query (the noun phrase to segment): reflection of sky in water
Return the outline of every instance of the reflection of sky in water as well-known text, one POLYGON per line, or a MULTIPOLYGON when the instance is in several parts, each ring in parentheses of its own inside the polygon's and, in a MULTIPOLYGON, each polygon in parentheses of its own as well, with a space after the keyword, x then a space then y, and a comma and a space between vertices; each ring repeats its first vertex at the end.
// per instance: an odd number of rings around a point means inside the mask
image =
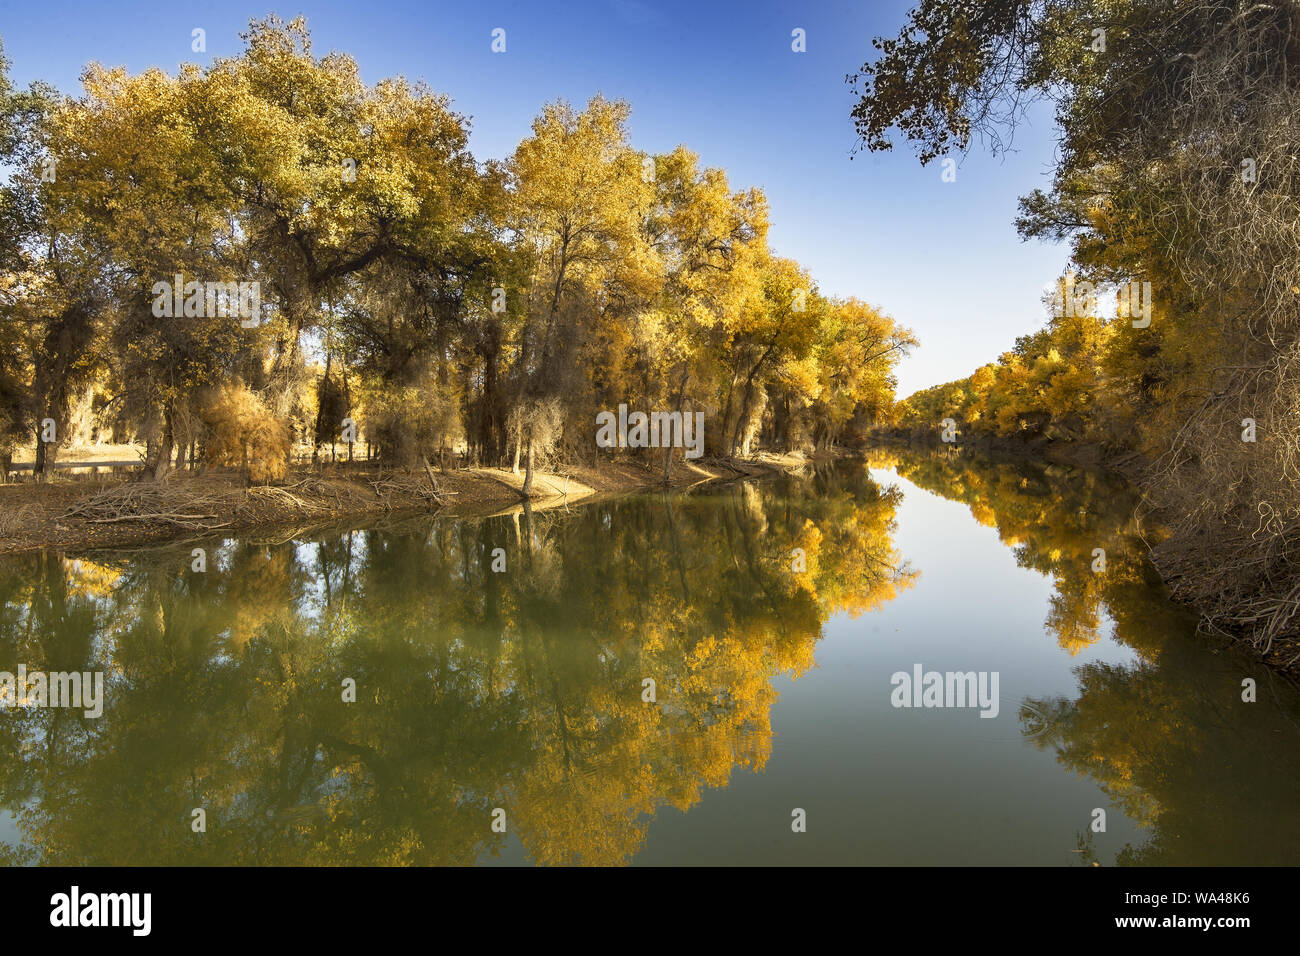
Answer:
POLYGON ((24 842, 24 838, 17 824, 15 814, 9 810, 0 810, 0 844, 13 848, 21 846, 24 842))
MULTIPOLYGON (((1079 479, 929 463, 927 467, 874 470, 875 487, 850 463, 801 483, 778 480, 704 487, 687 496, 648 494, 534 514, 531 533, 511 519, 395 518, 380 530, 332 531, 285 543, 210 543, 208 575, 186 575, 191 544, 122 560, 118 589, 95 597, 95 648, 121 655, 125 674, 108 689, 109 713, 50 776, 30 752, 8 783, 25 800, 22 773, 58 789, 22 813, 73 861, 86 834, 134 834, 121 852, 163 853, 166 861, 225 845, 249 862, 281 862, 300 850, 427 861, 524 862, 588 829, 592 846, 627 844, 634 863, 1083 864, 1151 845, 1161 834, 1125 812, 1156 810, 1174 839, 1158 862, 1249 862, 1261 845, 1280 856, 1296 848, 1274 834, 1280 814, 1296 805, 1294 693, 1263 694, 1253 711, 1231 707, 1245 665, 1238 656, 1214 653, 1125 560, 1126 532, 1104 524, 1109 488, 1079 479), (927 671, 997 671, 1000 710, 991 720, 974 708, 893 708, 890 677, 917 664, 927 671), (188 830, 188 808, 209 801, 209 835, 182 848, 134 837, 148 808, 98 795, 131 792, 142 779, 170 801, 144 831, 188 830), (870 567, 879 559, 917 572, 911 586, 873 603, 870 567), (788 579, 789 547, 808 543, 814 598, 788 579), (509 806, 511 827, 500 840, 483 839, 480 804, 509 806), (792 646, 813 649, 813 665, 796 680, 769 663, 792 646), (1081 570, 1095 533, 1106 539, 1114 581, 1081 570), (660 678, 655 723, 638 701, 642 676, 660 678), (710 641, 733 641, 698 672, 686 663, 710 641), (340 702, 339 680, 357 675, 357 704, 340 702), (1082 500, 1099 511, 1094 524, 1070 524, 1082 500), (495 546, 510 554, 506 574, 486 570, 495 546), (1092 808, 1107 809, 1107 832, 1089 834, 1092 808), (790 832, 794 807, 807 810, 807 833, 790 832), (873 608, 856 617, 827 608, 853 606, 857 597, 873 608), (902 491, 896 505, 880 488, 902 491)), ((24 642, 26 611, 14 606, 3 633, 10 648, 54 646, 24 642)), ((21 839, 12 814, 1 815, 0 841, 21 839)), ((61 638, 86 637, 86 617, 61 638)))
MULTIPOLYGON (((1071 658, 1043 629, 1053 586, 1049 578, 1019 566, 994 529, 977 524, 965 504, 939 499, 889 470, 872 469, 880 486, 897 485, 904 491, 894 539, 898 550, 920 575, 911 588, 857 620, 838 614, 825 624, 815 669, 797 679, 776 678, 780 696, 771 713, 775 737, 771 758, 762 773, 736 772, 725 790, 710 791, 687 813, 664 812, 653 824, 637 864, 671 864, 684 844, 700 848, 695 862, 716 864, 817 863, 900 865, 1077 864, 1076 837, 1088 831, 1092 807, 1111 808, 1111 801, 1092 780, 1061 771, 1051 752, 1040 752, 1025 742, 1017 703, 1027 697, 1076 696, 1075 666, 1092 660, 1131 665, 1138 655, 1108 636, 1071 658), (890 703, 890 675, 920 662, 927 671, 999 671, 1001 704, 997 718, 980 718, 978 708, 894 709, 890 703), (794 806, 808 810, 808 833, 789 834, 788 816, 794 806), (755 832, 771 834, 755 842, 755 832)), ((1107 832, 1090 836, 1095 853, 1107 862, 1128 843, 1142 843, 1143 835, 1118 809, 1108 809, 1107 832)))

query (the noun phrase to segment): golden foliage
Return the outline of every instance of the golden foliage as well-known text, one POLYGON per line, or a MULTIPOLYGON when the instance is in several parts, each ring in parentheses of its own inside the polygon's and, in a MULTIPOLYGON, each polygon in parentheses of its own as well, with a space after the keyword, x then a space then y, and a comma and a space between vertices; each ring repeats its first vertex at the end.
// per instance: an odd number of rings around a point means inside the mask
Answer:
POLYGON ((211 394, 203 408, 203 420, 207 430, 205 449, 208 460, 214 465, 241 468, 250 481, 263 484, 285 477, 291 444, 289 431, 284 422, 274 416, 251 390, 241 385, 233 384, 220 387, 211 394))

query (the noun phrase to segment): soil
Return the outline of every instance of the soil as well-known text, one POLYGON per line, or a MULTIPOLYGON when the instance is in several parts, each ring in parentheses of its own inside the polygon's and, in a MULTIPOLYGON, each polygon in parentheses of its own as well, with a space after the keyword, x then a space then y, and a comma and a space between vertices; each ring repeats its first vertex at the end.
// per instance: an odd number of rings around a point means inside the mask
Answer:
MULTIPOLYGON (((401 513, 487 515, 521 510, 523 474, 497 468, 419 469, 383 469, 374 461, 294 467, 284 481, 268 486, 249 486, 239 473, 219 471, 175 472, 162 482, 136 480, 136 475, 74 478, 59 476, 41 485, 29 479, 0 485, 0 554, 45 549, 63 550, 124 547, 222 531, 243 532, 279 527, 323 525, 350 518, 401 513)), ((535 510, 566 505, 584 499, 664 486, 662 463, 644 464, 630 460, 603 463, 597 467, 567 466, 558 473, 535 472, 529 506, 535 510)), ((680 488, 700 483, 773 473, 805 464, 806 458, 798 454, 789 456, 762 455, 748 459, 674 460, 669 486, 680 488)))

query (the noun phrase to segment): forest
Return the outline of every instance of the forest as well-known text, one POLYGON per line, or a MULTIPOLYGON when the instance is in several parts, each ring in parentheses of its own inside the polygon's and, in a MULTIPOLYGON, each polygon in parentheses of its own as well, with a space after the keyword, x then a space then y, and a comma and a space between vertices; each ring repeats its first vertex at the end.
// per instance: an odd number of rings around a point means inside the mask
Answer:
MULTIPOLYGON (((57 867, 782 866, 1085 868, 1099 901, 1071 924, 1128 923, 1093 867, 1300 864, 1300 140, 1300 0, 897 0, 893 3, 777 5, 618 0, 500 7, 500 28, 475 5, 317 3, 309 23, 246 5, 142 4, 128 11, 23 11, 0 24, 0 870, 15 872, 12 900, 62 905, 32 874, 57 867)), ((1021 890, 947 894, 972 905, 965 923, 1059 914, 1059 894, 1027 899, 1021 890)), ((297 878, 246 899, 301 929, 316 885, 297 878)), ((167 873, 154 911, 194 931, 193 895, 167 873)), ((1246 903, 1208 912, 1224 926, 1249 927, 1246 903)), ((420 913, 390 893, 366 913, 420 913)))
MULTIPOLYGON (((1071 264, 1043 302, 1047 323, 965 378, 898 399, 895 372, 918 338, 877 305, 823 293, 809 269, 770 247, 768 201, 685 147, 650 153, 631 144, 631 105, 596 94, 581 108, 559 100, 544 106, 510 156, 482 160, 470 152, 470 120, 427 84, 398 76, 367 83, 348 54, 314 52, 305 20, 252 20, 239 54, 169 72, 86 65, 78 95, 11 83, 0 56, 0 479, 49 483, 64 456, 97 444, 139 450, 130 485, 168 492, 124 491, 48 521, 122 522, 151 513, 205 529, 227 524, 225 506, 186 507, 175 491, 195 474, 232 473, 246 486, 279 486, 340 457, 418 476, 460 468, 519 476, 511 495, 554 494, 538 474, 629 462, 666 483, 687 458, 737 462, 760 453, 833 454, 887 437, 1021 446, 1030 454, 1120 464, 1142 491, 1136 512, 1162 578, 1217 631, 1246 636, 1265 657, 1293 667, 1300 655, 1300 163, 1300 12, 1295 4, 1199 0, 921 0, 896 38, 883 37, 849 84, 858 149, 871 153, 908 143, 923 164, 977 148, 1005 152, 1031 101, 1051 102, 1059 134, 1050 188, 1030 190, 1012 215, 1023 239, 1068 243, 1071 264), (602 439, 598 426, 625 407, 650 420, 705 423, 695 449, 602 439)), ((326 511, 348 495, 335 486, 315 506, 326 511)))
POLYGON ((628 103, 595 96, 581 110, 561 101, 545 106, 511 156, 480 161, 469 152, 469 123, 443 94, 398 76, 366 85, 355 61, 343 53, 314 54, 306 22, 270 17, 250 24, 243 54, 166 73, 87 65, 76 98, 39 84, 20 91, 0 75, 0 161, 10 169, 0 207, 0 475, 29 449, 36 481, 48 481, 63 448, 100 442, 136 443, 144 449, 140 481, 162 482, 181 468, 238 468, 251 483, 280 482, 296 459, 336 445, 397 468, 429 464, 523 468, 523 495, 532 493, 534 468, 628 455, 667 475, 677 449, 601 450, 595 441, 597 415, 622 405, 679 416, 704 414, 706 453, 725 459, 758 447, 815 451, 864 433, 893 414, 894 367, 916 339, 875 306, 822 294, 809 270, 769 248, 767 200, 758 188, 737 188, 684 146, 653 155, 630 144, 628 103))
POLYGON ((898 404, 899 431, 938 441, 947 420, 959 443, 1010 442, 1042 454, 1047 450, 1095 448, 1137 476, 1155 562, 1177 597, 1203 610, 1208 627, 1245 636, 1265 655, 1292 666, 1300 657, 1300 255, 1300 8, 1289 0, 1269 4, 1211 0, 922 0, 897 38, 877 38, 875 55, 850 82, 859 96, 852 114, 863 150, 888 150, 899 140, 913 145, 922 163, 974 147, 1005 151, 1028 103, 1045 99, 1054 106, 1059 133, 1051 188, 1025 194, 1015 223, 1024 238, 1070 242, 1072 267, 1044 302, 1048 322, 968 377, 913 394, 898 404), (1133 287, 1149 290, 1141 320, 1122 294, 1133 287))

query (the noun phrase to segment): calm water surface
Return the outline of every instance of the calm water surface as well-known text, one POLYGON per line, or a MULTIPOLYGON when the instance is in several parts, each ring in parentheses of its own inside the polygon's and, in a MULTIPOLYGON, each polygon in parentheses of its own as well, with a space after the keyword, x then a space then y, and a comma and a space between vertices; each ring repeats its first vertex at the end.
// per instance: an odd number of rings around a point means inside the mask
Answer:
POLYGON ((39 708, 0 709, 0 855, 10 864, 454 864, 487 863, 1243 864, 1300 863, 1300 697, 1293 686, 1239 654, 1195 636, 1195 621, 1171 605, 1141 558, 1128 489, 1100 475, 939 455, 881 453, 870 461, 808 470, 807 474, 486 518, 417 518, 281 538, 218 539, 143 551, 19 556, 0 561, 0 670, 104 671, 104 715, 39 708), (1000 709, 991 720, 971 708, 894 708, 892 674, 924 670, 997 672, 1000 709), (194 546, 208 550, 207 572, 192 571, 194 546), (1257 681, 1257 702, 1240 700, 1246 677, 1257 681), (194 808, 206 811, 206 832, 193 832, 194 808), (792 832, 794 810, 806 813, 806 832, 792 832), (1106 811, 1106 831, 1093 832, 1096 808, 1106 811), (1095 548, 1105 549, 1105 571, 1093 571, 1095 548))

